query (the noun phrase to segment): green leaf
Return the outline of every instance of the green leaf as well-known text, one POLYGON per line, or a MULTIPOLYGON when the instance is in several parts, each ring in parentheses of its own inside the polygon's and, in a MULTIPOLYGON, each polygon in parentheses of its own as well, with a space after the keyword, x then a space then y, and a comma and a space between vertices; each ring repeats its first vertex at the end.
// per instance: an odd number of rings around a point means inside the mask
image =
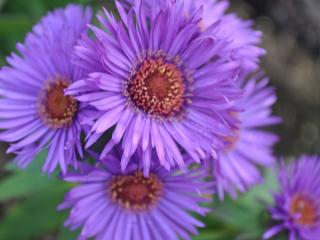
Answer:
POLYGON ((0 10, 1 10, 6 1, 7 0, 0 0, 0 10))
POLYGON ((50 188, 59 182, 59 180, 50 178, 48 178, 38 175, 31 175, 27 173, 23 173, 19 174, 13 175, 7 178, 0 183, 0 201, 6 201, 15 198, 29 195, 30 194, 39 192, 43 190, 44 189, 50 188))
POLYGON ((211 230, 209 231, 207 230, 203 232, 198 236, 193 237, 192 239, 195 240, 227 240, 233 239, 231 235, 227 233, 227 232, 220 229, 217 229, 217 231, 211 230))
POLYGON ((15 198, 22 197, 39 192, 45 189, 49 189, 53 186, 62 182, 54 176, 48 177, 47 175, 41 174, 41 166, 43 162, 43 159, 46 153, 41 153, 32 163, 25 171, 21 169, 16 168, 13 164, 7 164, 6 169, 14 172, 6 178, 0 182, 0 201, 6 201, 15 198))
MULTIPOLYGON (((63 226, 63 221, 66 217, 67 212, 57 212, 56 207, 64 199, 64 193, 70 188, 71 184, 62 181, 56 177, 56 173, 49 176, 41 173, 41 168, 47 153, 42 151, 25 170, 20 169, 11 163, 6 165, 6 169, 12 174, 0 181, 0 199, 5 205, 10 207, 7 210, 6 215, 0 224, 0 233, 1 239, 12 240, 18 239, 21 240, 27 240, 50 234, 56 236, 63 226), (14 199, 14 205, 9 204, 14 199)), ((76 238, 68 238, 65 233, 60 239, 71 239, 76 238)))
POLYGON ((78 237, 80 233, 80 230, 74 231, 72 232, 70 231, 66 228, 62 227, 60 230, 60 231, 57 236, 57 239, 55 240, 70 240, 77 239, 77 235, 78 237))
POLYGON ((265 180, 264 184, 260 184, 244 195, 240 195, 238 199, 234 200, 228 197, 223 202, 215 201, 213 204, 214 213, 210 215, 206 218, 206 222, 210 229, 214 227, 219 230, 224 229, 229 232, 233 232, 235 237, 238 239, 252 240, 259 239, 264 231, 268 221, 268 214, 266 209, 273 202, 271 192, 277 188, 276 177, 272 171, 267 171, 265 174, 265 180), (220 224, 216 223, 220 221, 220 224), (211 223, 214 223, 213 227, 211 223))
POLYGON ((0 17, 0 35, 8 37, 8 34, 12 34, 15 33, 20 35, 24 35, 26 31, 28 31, 32 26, 33 22, 31 18, 25 15, 15 14, 1 14, 0 17))
POLYGON ((254 204, 258 201, 269 204, 272 204, 273 200, 272 194, 271 193, 277 190, 277 177, 274 171, 268 169, 265 173, 264 179, 264 183, 260 185, 257 186, 250 191, 244 195, 239 199, 239 202, 246 205, 251 208, 256 206, 261 207, 261 205, 254 204))
POLYGON ((61 182, 60 183, 38 193, 28 197, 23 201, 18 203, 8 211, 7 215, 1 223, 0 221, 0 233, 1 239, 12 240, 18 239, 21 240, 35 239, 48 233, 54 233, 60 228, 65 217, 66 213, 56 211, 56 206, 62 201, 64 192, 69 188, 61 182))

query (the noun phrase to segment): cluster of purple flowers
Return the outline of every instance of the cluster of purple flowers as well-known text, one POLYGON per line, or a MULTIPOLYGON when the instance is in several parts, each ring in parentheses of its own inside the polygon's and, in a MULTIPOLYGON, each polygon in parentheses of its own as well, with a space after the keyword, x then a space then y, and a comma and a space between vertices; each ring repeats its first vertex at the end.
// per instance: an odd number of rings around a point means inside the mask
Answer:
MULTIPOLYGON (((275 159, 271 150, 278 137, 262 128, 280 123, 280 118, 272 115, 272 106, 276 100, 274 89, 268 86, 268 80, 261 74, 259 63, 265 51, 257 45, 261 42, 261 32, 253 30, 251 21, 242 20, 234 14, 225 13, 229 3, 225 0, 129 0, 115 3, 119 17, 104 9, 97 15, 100 25, 91 25, 91 9, 71 4, 64 9, 54 10, 42 19, 27 36, 24 44, 17 44, 18 53, 7 58, 8 65, 0 70, 0 126, 4 131, 0 132, 0 140, 10 143, 8 153, 16 153, 15 163, 24 169, 42 150, 48 152, 42 171, 51 174, 59 167, 64 181, 80 183, 66 195, 59 209, 71 208, 70 218, 64 224, 72 229, 82 228, 79 240, 94 237, 101 239, 188 239, 204 225, 190 213, 205 215, 211 210, 203 204, 211 201, 213 195, 216 191, 222 200, 225 192, 235 198, 239 191, 244 192, 262 180, 259 168, 273 166, 275 159), (97 163, 92 165, 86 160, 90 154, 97 163)), ((285 222, 265 233, 266 238, 284 228, 289 228, 294 236, 312 239, 316 231, 311 226, 319 226, 319 188, 316 180, 319 167, 313 159, 311 163, 304 161, 291 169, 293 173, 281 172, 281 182, 284 189, 283 194, 276 197, 279 207, 272 210, 272 216, 285 222), (315 171, 313 178, 303 176, 315 171)))

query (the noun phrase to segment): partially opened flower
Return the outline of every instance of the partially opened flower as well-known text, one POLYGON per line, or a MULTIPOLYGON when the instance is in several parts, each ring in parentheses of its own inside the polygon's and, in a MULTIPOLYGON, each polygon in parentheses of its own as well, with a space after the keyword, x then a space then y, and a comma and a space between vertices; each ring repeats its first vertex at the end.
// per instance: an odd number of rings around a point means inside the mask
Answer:
MULTIPOLYGON (((265 54, 265 50, 258 46, 261 42, 262 33, 253 29, 253 22, 250 20, 244 20, 240 18, 234 13, 226 13, 226 11, 229 6, 229 1, 225 0, 144 0, 143 3, 148 12, 156 6, 160 8, 163 8, 167 2, 175 2, 179 4, 183 3, 184 10, 186 18, 191 15, 194 10, 201 8, 202 10, 202 14, 201 21, 197 24, 203 31, 207 30, 214 22, 220 21, 220 26, 218 31, 214 29, 214 34, 220 37, 227 38, 230 42, 228 52, 220 52, 223 54, 229 54, 231 58, 241 61, 240 67, 245 73, 254 71, 259 68, 260 58, 265 54)), ((133 5, 139 4, 140 0, 123 0, 133 5)))
POLYGON ((320 233, 320 158, 313 156, 303 156, 297 161, 287 166, 280 169, 279 176, 280 191, 275 196, 275 206, 270 211, 272 218, 280 224, 273 227, 264 234, 264 239, 269 239, 278 233, 283 230, 289 231, 289 240, 314 240, 319 239, 320 233))
POLYGON ((98 16, 107 33, 96 27, 91 27, 97 38, 97 42, 94 46, 84 42, 78 47, 76 52, 81 59, 79 65, 90 64, 100 58, 101 64, 97 64, 97 70, 86 79, 75 83, 68 89, 68 93, 80 101, 86 102, 95 107, 101 115, 92 126, 91 133, 88 137, 87 148, 110 129, 113 129, 112 139, 108 142, 102 154, 102 158, 116 144, 121 142, 123 150, 122 161, 122 169, 126 168, 130 158, 137 150, 141 150, 145 175, 149 171, 151 159, 159 159, 160 163, 168 169, 177 164, 183 168, 182 148, 197 162, 207 154, 215 155, 216 150, 222 148, 224 136, 229 136, 235 126, 235 119, 228 114, 233 104, 233 100, 240 97, 239 88, 234 84, 238 71, 239 61, 232 60, 227 56, 221 56, 220 51, 227 51, 229 42, 225 39, 212 35, 213 29, 219 29, 219 24, 210 26, 210 34, 205 31, 200 31, 198 24, 201 19, 200 10, 191 13, 187 22, 181 5, 168 2, 164 9, 156 8, 147 13, 144 8, 138 5, 126 12, 120 3, 117 4, 121 19, 118 23, 106 9, 103 16, 98 16), (151 157, 155 148, 157 157, 151 157))
POLYGON ((17 48, 20 55, 13 54, 6 59, 10 65, 1 69, 0 74, 0 127, 6 131, 0 132, 0 140, 13 143, 7 151, 17 153, 16 163, 22 167, 26 167, 38 153, 44 149, 48 148, 48 155, 42 170, 50 173, 59 165, 65 173, 69 164, 75 165, 77 153, 81 154, 80 135, 81 129, 79 120, 83 111, 81 106, 73 97, 64 95, 64 90, 73 82, 85 76, 85 71, 70 64, 74 45, 79 37, 86 32, 86 25, 90 22, 91 16, 90 9, 74 5, 70 5, 63 9, 58 9, 49 14, 40 21, 28 35, 24 44, 18 44, 17 48))
POLYGON ((210 210, 200 205, 201 203, 210 202, 214 183, 203 180, 208 176, 203 169, 191 169, 186 173, 176 170, 170 173, 158 165, 152 165, 148 177, 144 176, 138 163, 140 162, 138 155, 134 155, 125 172, 121 171, 119 158, 122 156, 113 151, 95 168, 85 167, 82 173, 70 173, 63 178, 67 181, 81 183, 66 194, 65 200, 59 207, 59 209, 71 208, 70 217, 64 224, 72 229, 82 228, 79 239, 88 239, 94 237, 98 240, 122 240, 129 239, 133 240, 148 239, 190 239, 190 235, 198 234, 197 228, 205 225, 191 215, 191 211, 204 216, 210 210))
POLYGON ((282 122, 280 118, 272 115, 272 106, 276 101, 276 96, 272 87, 268 87, 268 79, 265 78, 261 80, 258 76, 248 80, 244 77, 238 80, 244 91, 242 99, 236 102, 236 107, 244 110, 239 113, 229 112, 239 118, 239 127, 235 132, 234 136, 225 138, 227 144, 225 149, 219 153, 219 157, 213 160, 213 167, 214 175, 216 179, 220 197, 222 198, 224 191, 228 192, 232 197, 236 197, 237 191, 245 192, 251 187, 263 180, 260 174, 259 166, 268 167, 272 166, 275 160, 272 147, 278 139, 278 136, 262 128, 282 122))

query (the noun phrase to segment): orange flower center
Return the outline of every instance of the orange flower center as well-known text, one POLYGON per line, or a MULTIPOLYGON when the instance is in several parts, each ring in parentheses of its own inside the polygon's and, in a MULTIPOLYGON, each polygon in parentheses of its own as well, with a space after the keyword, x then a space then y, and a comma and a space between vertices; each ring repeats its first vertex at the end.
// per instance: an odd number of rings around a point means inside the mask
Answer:
POLYGON ((45 91, 43 92, 43 96, 41 97, 40 108, 40 114, 43 118, 46 124, 52 127, 57 128, 61 127, 65 125, 71 124, 73 119, 77 112, 78 108, 78 103, 73 97, 69 96, 65 96, 64 91, 69 85, 68 81, 62 78, 58 78, 57 80, 49 84, 45 91))
POLYGON ((297 223, 303 225, 308 226, 312 226, 316 221, 316 208, 314 203, 311 199, 306 197, 299 194, 298 194, 293 197, 293 198, 291 202, 290 209, 290 213, 293 214, 299 214, 300 216, 296 220, 297 223))
POLYGON ((145 210, 155 205, 159 199, 162 193, 162 184, 159 178, 155 175, 151 173, 148 177, 144 177, 143 172, 138 171, 131 175, 121 176, 115 177, 112 181, 110 187, 110 193, 113 201, 117 203, 123 207, 129 210, 145 210))
POLYGON ((152 115, 166 117, 174 116, 181 111, 185 98, 185 86, 183 82, 183 77, 181 71, 173 64, 165 62, 161 57, 157 59, 150 59, 143 62, 133 77, 128 86, 128 93, 131 100, 136 107, 152 115))

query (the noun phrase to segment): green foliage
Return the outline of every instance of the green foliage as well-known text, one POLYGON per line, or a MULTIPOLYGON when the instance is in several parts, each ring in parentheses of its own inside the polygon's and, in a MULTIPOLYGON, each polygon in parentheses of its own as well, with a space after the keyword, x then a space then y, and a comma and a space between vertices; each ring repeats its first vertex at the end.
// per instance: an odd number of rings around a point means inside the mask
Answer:
POLYGON ((77 239, 77 237, 79 234, 79 229, 78 231, 74 231, 72 232, 67 229, 62 227, 58 233, 57 236, 56 240, 70 240, 77 239))
POLYGON ((272 203, 272 198, 269 191, 277 189, 276 188, 275 176, 273 172, 269 171, 265 173, 265 183, 254 188, 248 193, 240 197, 236 200, 226 197, 222 203, 217 198, 212 206, 213 210, 213 213, 203 220, 206 222, 207 228, 203 230, 201 235, 194 240, 208 240, 212 239, 227 240, 231 239, 244 240, 255 240, 260 239, 268 224, 269 220, 266 210, 267 206, 272 203))
MULTIPOLYGON (((33 0, 29 1, 21 0, 0 0, 0 66, 5 64, 5 57, 9 55, 13 51, 15 51, 15 47, 18 42, 23 42, 25 37, 26 33, 31 30, 33 25, 43 16, 49 11, 55 8, 59 7, 63 7, 70 3, 74 3, 86 5, 89 5, 96 9, 102 3, 98 0, 56 0, 52 1, 42 0, 33 0)), ((112 5, 110 1, 105 1, 105 5, 109 6, 112 5)))
POLYGON ((0 182, 0 202, 6 201, 10 200, 14 198, 28 197, 29 195, 36 194, 45 190, 53 187, 59 185, 60 181, 54 177, 48 177, 40 174, 41 166, 43 159, 44 152, 35 160, 33 164, 28 167, 27 171, 20 170, 15 168, 13 164, 8 165, 7 169, 12 171, 14 174, 9 175, 9 176, 0 182))
POLYGON ((57 205, 62 199, 62 195, 65 189, 65 186, 59 184, 51 187, 46 190, 30 196, 24 200, 20 200, 13 208, 9 209, 7 217, 0 223, 0 235, 5 239, 29 239, 42 236, 49 232, 55 231, 60 227, 65 216, 55 210, 57 205))
POLYGON ((5 216, 0 222, 0 233, 1 239, 12 240, 18 239, 23 240, 33 239, 50 233, 55 234, 60 231, 61 233, 61 239, 69 239, 64 237, 67 233, 62 227, 63 220, 66 218, 66 213, 56 211, 56 207, 63 199, 64 193, 69 189, 69 185, 61 181, 55 176, 49 177, 45 175, 41 175, 41 166, 43 162, 44 153, 39 155, 31 165, 24 171, 16 168, 11 164, 6 167, 12 172, 9 176, 0 182, 0 201, 6 207, 5 216))

